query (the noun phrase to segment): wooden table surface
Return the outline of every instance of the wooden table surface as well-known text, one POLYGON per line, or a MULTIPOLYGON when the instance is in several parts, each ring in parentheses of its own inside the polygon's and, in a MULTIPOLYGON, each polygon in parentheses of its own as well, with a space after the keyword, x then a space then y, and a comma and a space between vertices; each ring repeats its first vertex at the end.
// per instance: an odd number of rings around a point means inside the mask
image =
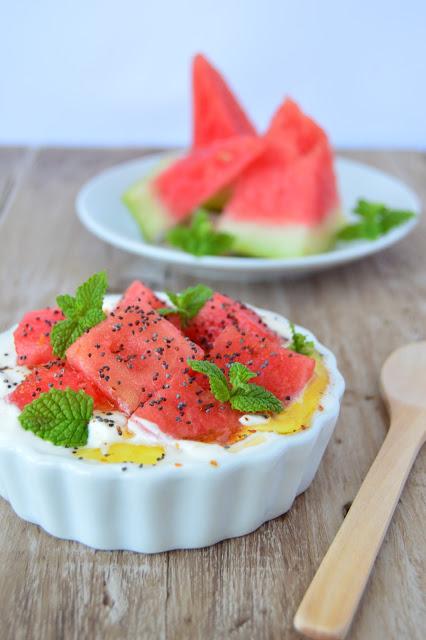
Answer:
MULTIPOLYGON (((85 639, 143 638, 192 639, 293 639, 299 636, 292 628, 293 615, 302 596, 338 528, 385 436, 387 419, 378 391, 378 372, 386 355, 400 344, 426 337, 426 217, 409 238, 378 256, 301 280, 249 285, 215 281, 214 287, 251 303, 276 310, 309 327, 336 354, 347 384, 341 417, 316 478, 309 490, 298 498, 288 514, 266 524, 252 534, 197 551, 179 551, 149 556, 126 552, 103 552, 51 537, 38 527, 18 519, 4 499, 0 501, 0 614, 2 638, 85 639)), ((85 180, 109 166, 141 155, 141 150, 85 150, 0 148, 0 266, 1 280, 0 331, 16 321, 25 310, 53 303, 57 292, 70 292, 94 271, 107 268, 112 291, 120 291, 136 276, 159 288, 180 289, 194 281, 115 249, 91 236, 80 224, 74 212, 74 197, 85 180)), ((426 626, 425 506, 426 466, 422 452, 409 478, 349 637, 354 640, 423 639, 426 626)), ((426 155, 413 152, 376 152, 344 153, 378 167, 406 181, 426 202, 426 155)))

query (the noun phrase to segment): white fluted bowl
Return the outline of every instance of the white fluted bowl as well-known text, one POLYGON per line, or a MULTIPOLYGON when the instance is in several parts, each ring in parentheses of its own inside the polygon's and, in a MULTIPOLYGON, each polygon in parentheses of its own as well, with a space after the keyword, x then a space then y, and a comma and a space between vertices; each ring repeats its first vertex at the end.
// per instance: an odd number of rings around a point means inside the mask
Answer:
POLYGON ((129 550, 147 553, 207 546, 224 539, 243 535, 253 531, 265 522, 283 514, 291 507, 295 497, 307 489, 315 475, 338 418, 344 382, 332 353, 320 344, 310 332, 300 327, 314 342, 329 373, 330 384, 322 400, 322 410, 315 413, 310 428, 292 435, 273 435, 266 444, 251 447, 244 451, 225 458, 218 467, 207 464, 187 463, 181 468, 162 465, 141 468, 128 464, 124 473, 122 464, 95 463, 43 451, 31 445, 33 434, 28 434, 28 443, 0 430, 0 495, 9 501, 15 512, 23 519, 39 525, 49 533, 60 538, 75 540, 98 549, 109 550, 129 550))

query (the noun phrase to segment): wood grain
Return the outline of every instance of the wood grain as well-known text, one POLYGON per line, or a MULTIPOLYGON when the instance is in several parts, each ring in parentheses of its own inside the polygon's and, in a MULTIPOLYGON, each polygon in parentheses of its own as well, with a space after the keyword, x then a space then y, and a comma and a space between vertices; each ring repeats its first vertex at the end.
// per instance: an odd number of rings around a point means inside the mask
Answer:
MULTIPOLYGON (((292 282, 246 285, 216 281, 214 286, 231 295, 284 314, 307 326, 335 352, 348 385, 341 418, 314 483, 295 503, 289 514, 265 525, 251 535, 197 551, 180 551, 153 556, 98 552, 70 542, 53 539, 37 527, 19 520, 4 500, 0 504, 0 556, 1 560, 0 605, 3 638, 80 638, 252 639, 297 639, 291 621, 304 592, 319 565, 384 438, 387 418, 378 394, 378 374, 383 360, 396 346, 425 336, 426 304, 426 219, 413 234, 394 248, 356 264, 292 282)), ((139 277, 158 287, 181 288, 194 281, 121 252, 90 236, 74 215, 74 197, 83 182, 106 166, 141 155, 141 150, 84 150, 42 149, 38 151, 0 150, 0 194, 4 178, 17 184, 4 216, 0 215, 0 258, 1 290, 0 329, 7 327, 26 309, 52 303, 57 292, 70 290, 96 269, 107 268, 113 290, 121 290, 131 278, 139 277)), ((419 456, 403 493, 349 637, 355 640, 399 639, 420 640, 426 627, 425 507, 426 468, 424 455, 419 456)), ((426 155, 413 152, 361 152, 344 154, 377 166, 409 183, 426 203, 426 155)))

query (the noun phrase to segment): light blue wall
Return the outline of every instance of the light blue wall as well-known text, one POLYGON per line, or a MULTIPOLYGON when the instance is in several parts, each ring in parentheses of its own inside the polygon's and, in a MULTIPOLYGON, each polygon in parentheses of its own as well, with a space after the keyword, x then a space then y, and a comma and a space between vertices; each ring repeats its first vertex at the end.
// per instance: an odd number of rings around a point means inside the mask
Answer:
POLYGON ((0 143, 137 144, 186 144, 189 139, 189 75, 191 55, 203 50, 224 71, 259 127, 263 127, 284 95, 290 94, 328 129, 335 144, 353 146, 426 147, 426 0, 151 0, 0 0, 0 143))

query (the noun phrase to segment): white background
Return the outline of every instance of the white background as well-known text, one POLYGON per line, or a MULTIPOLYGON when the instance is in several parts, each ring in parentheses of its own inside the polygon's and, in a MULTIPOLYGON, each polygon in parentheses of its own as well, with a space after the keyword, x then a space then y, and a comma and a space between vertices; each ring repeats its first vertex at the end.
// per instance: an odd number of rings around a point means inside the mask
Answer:
POLYGON ((325 126, 336 145, 426 148, 426 0, 73 0, 0 0, 0 143, 131 145, 188 143, 190 132, 190 59, 197 50, 206 53, 226 75, 260 128, 264 128, 274 109, 286 94, 290 94, 325 126))

